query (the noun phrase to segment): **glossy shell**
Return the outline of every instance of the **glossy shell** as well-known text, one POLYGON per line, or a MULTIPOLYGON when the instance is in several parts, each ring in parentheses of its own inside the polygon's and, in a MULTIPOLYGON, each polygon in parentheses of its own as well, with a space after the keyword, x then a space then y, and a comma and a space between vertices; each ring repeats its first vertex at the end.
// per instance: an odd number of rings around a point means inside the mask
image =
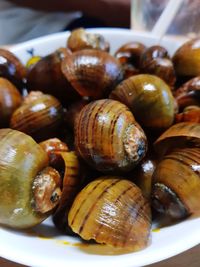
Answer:
POLYGON ((98 50, 87 49, 87 50, 78 51, 73 53, 71 57, 66 57, 63 61, 62 66, 62 70, 65 76, 70 83, 78 93, 82 96, 88 96, 94 99, 102 98, 108 96, 109 93, 116 85, 122 78, 122 71, 121 66, 117 59, 105 52, 98 50))
POLYGON ((175 69, 177 75, 182 76, 189 77, 187 78, 194 77, 200 75, 200 38, 198 37, 196 38, 191 40, 183 44, 175 53, 173 57, 173 61, 175 69))
POLYGON ((162 79, 173 88, 174 84, 176 80, 173 64, 170 58, 167 50, 163 47, 157 45, 149 47, 145 50, 141 57, 140 65, 141 67, 141 72, 155 75, 161 78, 162 79))
POLYGON ((199 173, 200 165, 200 148, 187 148, 183 149, 176 150, 165 156, 161 162, 158 165, 153 175, 153 188, 152 199, 154 208, 158 211, 172 217, 172 218, 181 219, 187 216, 192 215, 200 215, 200 171, 199 173))
POLYGON ((0 122, 0 126, 3 127, 7 127, 9 124, 12 113, 19 107, 22 102, 22 97, 16 87, 10 82, 6 79, 4 78, 0 78, 0 118, 1 116, 0 122))
POLYGON ((82 109, 76 121, 75 128, 75 142, 76 150, 81 157, 89 164, 96 169, 103 172, 116 171, 127 171, 131 169, 145 156, 147 149, 147 142, 145 134, 138 124, 136 123, 132 114, 126 106, 117 101, 107 99, 103 100, 98 100, 89 104, 82 109))
POLYGON ((132 75, 135 75, 139 73, 140 71, 140 64, 141 56, 143 53, 145 49, 145 46, 142 44, 138 42, 129 42, 120 47, 115 53, 114 56, 119 60, 123 67, 123 69, 125 73, 124 75, 126 79, 132 75))
POLYGON ((102 35, 98 34, 91 33, 82 28, 78 28, 78 29, 73 30, 70 35, 67 42, 67 46, 72 52, 84 49, 97 49, 105 51, 109 51, 109 43, 107 42, 106 41, 102 35))
POLYGON ((124 252, 129 251, 136 251, 145 248, 149 242, 151 223, 151 215, 149 203, 144 199, 139 188, 129 181, 120 179, 117 177, 112 176, 110 177, 102 177, 88 184, 77 196, 73 204, 68 217, 69 224, 73 231, 79 234, 83 239, 88 240, 94 239, 97 242, 112 246, 120 249, 124 252))
POLYGON ((43 214, 41 213, 37 213, 32 206, 33 200, 33 182, 38 173, 48 165, 48 159, 47 155, 43 150, 32 138, 25 134, 11 129, 1 129, 0 132, 0 223, 15 228, 26 228, 37 224, 44 220, 48 215, 48 213, 43 214))
POLYGON ((37 140, 42 140, 53 137, 55 136, 62 122, 63 116, 63 112, 62 107, 60 103, 57 99, 50 95, 43 94, 34 100, 29 102, 22 105, 17 109, 16 109, 11 118, 10 125, 11 128, 21 131, 30 135, 37 140))
POLYGON ((177 123, 182 122, 193 122, 200 123, 200 107, 194 106, 188 106, 188 109, 185 109, 182 113, 176 114, 175 118, 175 122, 177 123), (195 108, 192 108, 193 107, 195 108))
POLYGON ((154 144, 155 151, 160 155, 163 155, 175 148, 184 147, 200 147, 200 125, 199 123, 189 122, 182 122, 176 124, 172 126, 167 130, 158 138, 154 144))
POLYGON ((172 95, 171 91, 168 85, 162 80, 158 77, 153 75, 145 74, 141 74, 129 78, 120 83, 110 94, 110 98, 117 100, 123 103, 128 106, 133 113, 136 119, 141 125, 141 126, 156 129, 168 128, 173 122, 174 118, 174 99, 172 95))
POLYGON ((190 105, 199 105, 200 107, 200 76, 199 76, 192 79, 185 83, 174 92, 174 96, 178 104, 179 108, 180 112, 181 111, 186 107, 190 105))
POLYGON ((0 48, 0 77, 3 77, 7 79, 13 83, 19 89, 23 87, 24 85, 24 78, 26 78, 26 69, 19 59, 11 52, 7 50, 0 48))
POLYGON ((68 224, 68 219, 67 221, 69 211, 75 197, 80 190, 80 189, 82 185, 82 179, 81 179, 83 175, 78 157, 74 151, 70 151, 72 152, 56 152, 55 154, 59 155, 63 159, 65 167, 64 172, 63 182, 62 189, 62 193, 60 201, 57 209, 54 215, 53 216, 53 221, 57 228, 62 231, 70 233, 69 232, 70 230, 68 224))
POLYGON ((46 56, 41 59, 31 67, 29 68, 27 76, 27 85, 29 91, 34 90, 39 90, 46 94, 50 94, 54 96, 65 106, 75 100, 79 99, 79 96, 75 90, 71 86, 67 81, 63 74, 61 70, 61 63, 64 58, 70 56, 71 52, 64 48, 60 48, 53 53, 46 56))

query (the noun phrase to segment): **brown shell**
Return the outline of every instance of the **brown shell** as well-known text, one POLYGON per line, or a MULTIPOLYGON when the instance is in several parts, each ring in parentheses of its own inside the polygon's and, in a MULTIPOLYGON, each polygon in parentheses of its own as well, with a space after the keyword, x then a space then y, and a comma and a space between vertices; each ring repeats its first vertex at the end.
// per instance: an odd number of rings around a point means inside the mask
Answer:
POLYGON ((173 57, 173 61, 175 70, 177 75, 179 76, 183 76, 189 78, 195 77, 200 75, 200 39, 198 36, 197 38, 190 40, 182 45, 175 53, 173 57))
POLYGON ((180 219, 192 214, 193 215, 200 215, 200 171, 199 173, 200 165, 200 148, 185 148, 183 149, 175 150, 165 156, 161 162, 158 165, 153 175, 153 188, 152 199, 154 208, 158 211, 174 218, 180 219))
POLYGON ((172 95, 171 91, 168 85, 162 80, 158 77, 153 75, 147 74, 139 74, 131 77, 123 81, 111 92, 110 97, 112 99, 118 100, 128 106, 133 113, 136 119, 141 125, 142 127, 146 127, 158 130, 158 129, 162 129, 167 128, 173 123, 174 117, 174 99, 172 95))
POLYGON ((63 161, 61 155, 59 155, 59 152, 68 152, 69 150, 68 146, 63 142, 57 138, 52 138, 50 139, 49 139, 39 143, 39 144, 44 150, 48 155, 49 159, 49 165, 53 167, 58 170, 62 169, 62 165, 63 161))
POLYGON ((104 100, 97 100, 85 106, 80 112, 75 124, 75 142, 76 150, 81 157, 89 164, 96 169, 103 172, 116 171, 127 171, 131 169, 145 156, 147 149, 147 142, 145 134, 138 124, 136 123, 132 114, 126 106, 117 101, 106 99, 104 100))
POLYGON ((178 104, 179 108, 180 112, 181 111, 186 107, 190 105, 199 105, 200 107, 200 76, 199 76, 192 79, 185 83, 174 92, 174 96, 178 104))
POLYGON ((25 67, 17 57, 11 52, 2 48, 0 48, 0 77, 3 77, 7 79, 13 83, 19 89, 23 87, 24 83, 24 78, 26 78, 26 69, 25 67))
POLYGON ((130 181, 119 179, 119 177, 111 176, 104 177, 101 177, 87 185, 77 196, 74 201, 69 213, 68 220, 70 226, 74 232, 79 234, 83 239, 88 240, 94 239, 96 242, 105 244, 117 248, 122 249, 122 252, 141 250, 147 246, 149 242, 151 223, 151 216, 150 205, 143 197, 139 188, 130 181))
POLYGON ((62 107, 60 103, 57 99, 50 95, 43 94, 35 100, 21 106, 17 109, 15 111, 12 115, 10 123, 10 127, 17 130, 21 131, 30 135, 35 139, 39 141, 49 138, 54 137, 58 131, 63 119, 63 111, 62 107))
MULTIPOLYGON (((199 107, 192 109, 192 108, 188 110, 184 110, 182 113, 176 114, 175 118, 175 122, 177 123, 182 122, 193 122, 200 123, 200 107, 199 107)), ((188 107, 190 107, 189 105, 188 107)))
POLYGON ((68 49, 60 48, 53 53, 48 55, 44 57, 31 67, 28 71, 27 78, 27 82, 28 90, 39 90, 46 94, 50 94, 54 96, 65 106, 73 101, 79 99, 79 95, 71 86, 67 81, 63 74, 61 70, 61 61, 66 57, 70 57, 71 53, 68 49))
POLYGON ((148 199, 152 198, 151 197, 152 187, 152 177, 155 170, 157 164, 157 160, 151 155, 144 158, 138 166, 132 171, 131 176, 131 177, 136 185, 140 188, 144 196, 148 199))
POLYGON ((0 121, 0 126, 3 127, 7 127, 9 124, 12 113, 19 107, 22 102, 22 97, 16 87, 8 80, 0 77, 0 121))
POLYGON ((78 93, 82 96, 89 96, 94 99, 98 99, 100 98, 107 97, 109 93, 116 85, 122 78, 122 71, 120 63, 114 57, 107 53, 103 51, 90 49, 74 52, 71 57, 66 57, 63 61, 62 66, 62 70, 65 76, 70 83, 78 93))
POLYGON ((146 47, 141 43, 132 41, 132 42, 127 43, 122 46, 115 52, 114 56, 119 60, 123 67, 124 73, 124 77, 127 78, 133 75, 135 75, 139 73, 140 71, 140 64, 141 56, 144 51, 146 47))
POLYGON ((68 219, 67 221, 69 210, 75 197, 81 188, 83 175, 81 170, 81 166, 77 156, 75 152, 74 151, 68 152, 58 152, 54 153, 58 155, 63 159, 65 167, 63 181, 61 200, 60 201, 57 209, 53 217, 53 221, 57 228, 62 231, 69 232, 70 230, 68 226, 68 219))
POLYGON ((106 41, 102 35, 98 34, 91 33, 82 28, 79 28, 72 31, 67 41, 67 46, 72 52, 84 49, 97 49, 109 52, 109 43, 107 42, 106 41))
POLYGON ((154 144, 155 149, 158 154, 163 155, 165 154, 172 149, 180 147, 188 147, 186 146, 195 147, 193 146, 199 147, 200 145, 200 125, 199 123, 187 122, 182 122, 176 124, 172 126, 167 130, 158 138, 154 144))
POLYGON ((173 88, 174 85, 176 80, 175 71, 173 65, 173 64, 170 58, 167 50, 163 47, 155 45, 150 47, 145 50, 141 57, 140 65, 141 67, 141 72, 155 75, 161 78, 162 79, 173 88))

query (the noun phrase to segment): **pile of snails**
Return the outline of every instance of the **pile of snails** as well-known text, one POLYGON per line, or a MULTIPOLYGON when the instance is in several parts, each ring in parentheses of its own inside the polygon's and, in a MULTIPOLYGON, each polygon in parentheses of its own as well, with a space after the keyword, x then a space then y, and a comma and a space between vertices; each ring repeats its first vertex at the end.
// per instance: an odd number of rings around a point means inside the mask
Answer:
POLYGON ((121 249, 123 253, 143 249, 150 244, 152 220, 159 216, 167 216, 174 221, 200 215, 200 54, 200 38, 194 39, 184 44, 170 57, 166 48, 157 45, 147 48, 141 43, 133 41, 122 46, 112 56, 109 52, 110 46, 102 35, 90 33, 81 28, 71 32, 65 47, 60 48, 55 51, 24 66, 16 56, 9 51, 0 48, 0 115, 0 225, 16 229, 25 229, 37 225, 51 215, 55 226, 61 231, 69 235, 78 234, 83 240, 91 240, 121 249))

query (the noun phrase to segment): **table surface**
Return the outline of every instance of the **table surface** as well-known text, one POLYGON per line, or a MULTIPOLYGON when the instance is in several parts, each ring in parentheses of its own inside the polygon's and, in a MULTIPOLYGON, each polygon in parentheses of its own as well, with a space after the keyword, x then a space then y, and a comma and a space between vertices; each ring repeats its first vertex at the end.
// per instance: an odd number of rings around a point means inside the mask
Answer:
MULTIPOLYGON (((146 266, 147 267, 190 267, 200 267, 200 245, 197 246, 183 253, 164 261, 154 264, 146 266)), ((5 259, 1 258, 0 259, 0 267, 25 267, 25 266, 20 264, 14 263, 5 259)))

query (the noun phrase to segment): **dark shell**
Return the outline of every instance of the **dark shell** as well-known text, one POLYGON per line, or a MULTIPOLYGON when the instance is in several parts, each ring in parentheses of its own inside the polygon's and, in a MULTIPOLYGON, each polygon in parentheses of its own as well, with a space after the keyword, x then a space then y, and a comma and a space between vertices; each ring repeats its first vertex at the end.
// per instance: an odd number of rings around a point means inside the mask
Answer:
POLYGON ((66 49, 62 48, 57 50, 53 53, 44 57, 35 64, 28 70, 27 79, 27 86, 29 91, 34 90, 39 90, 46 94, 50 94, 54 96, 65 106, 81 97, 78 94, 71 86, 66 79, 61 70, 61 63, 64 58, 69 56, 71 52, 66 49))
POLYGON ((63 118, 63 111, 62 107, 60 103, 57 99, 50 95, 43 94, 35 100, 29 102, 24 104, 17 109, 16 109, 11 118, 10 125, 11 128, 21 131, 28 134, 38 141, 41 141, 55 136, 58 134, 59 128, 62 122, 63 118))
POLYGON ((65 76, 70 83, 79 94, 83 96, 88 96, 93 99, 97 99, 107 97, 110 92, 122 78, 122 71, 121 66, 117 59, 105 52, 98 50, 87 49, 75 52, 71 56, 67 57, 63 60, 62 66, 62 70, 65 76))
POLYGON ((23 89, 26 76, 26 69, 19 59, 11 52, 8 50, 7 50, 0 48, 0 77, 3 77, 7 79, 13 83, 19 90, 23 89))

